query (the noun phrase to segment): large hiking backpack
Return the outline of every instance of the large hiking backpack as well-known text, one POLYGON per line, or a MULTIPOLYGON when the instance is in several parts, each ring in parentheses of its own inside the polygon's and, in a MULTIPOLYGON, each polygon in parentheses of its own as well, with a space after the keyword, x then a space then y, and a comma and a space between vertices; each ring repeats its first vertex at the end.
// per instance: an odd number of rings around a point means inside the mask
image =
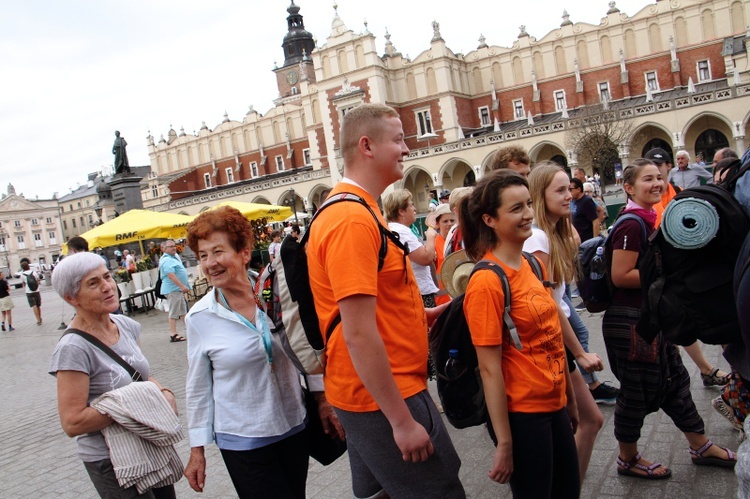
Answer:
POLYGON ((333 204, 340 202, 356 202, 364 206, 372 215, 379 228, 381 239, 381 244, 378 257, 378 271, 382 268, 387 253, 388 239, 395 243, 407 255, 409 249, 399 240, 398 236, 383 226, 365 200, 355 194, 341 193, 332 196, 322 204, 299 242, 290 237, 285 238, 280 247, 276 258, 263 269, 256 283, 256 300, 272 321, 271 331, 279 334, 284 351, 300 372, 310 375, 323 374, 325 366, 325 345, 332 332, 341 320, 339 314, 325 329, 325 342, 320 326, 309 281, 309 274, 305 247, 314 223, 322 211, 333 204))
POLYGON ((600 235, 583 242, 579 247, 576 262, 576 281, 581 298, 588 311, 594 313, 601 312, 607 309, 611 300, 614 289, 611 280, 611 265, 606 260, 606 250, 603 257, 605 261, 605 277, 595 280, 591 278, 591 262, 596 254, 597 248, 606 246, 610 235, 614 234, 616 228, 625 220, 638 220, 642 229, 642 246, 646 247, 648 235, 645 223, 639 216, 631 213, 626 213, 618 217, 610 229, 607 236, 600 235))
MULTIPOLYGON (((465 294, 461 294, 452 300, 449 305, 436 319, 429 332, 429 347, 437 372, 437 389, 445 415, 452 426, 459 429, 476 426, 489 421, 476 351, 471 338, 463 307, 465 294), (452 379, 446 376, 445 367, 451 349, 458 350, 460 360, 464 367, 462 373, 452 379)), ((500 265, 483 259, 475 265, 469 279, 477 272, 484 270, 492 270, 500 279, 504 296, 504 307, 503 320, 504 328, 508 333, 508 342, 518 349, 523 349, 517 330, 510 316, 511 304, 511 292, 507 277, 500 265)), ((524 256, 539 280, 543 280, 542 268, 538 260, 531 254, 524 252, 524 256)))
POLYGON ((665 210, 661 226, 652 236, 649 247, 639 266, 641 285, 644 299, 637 330, 643 339, 649 342, 661 331, 667 340, 680 345, 690 345, 698 339, 709 344, 725 344, 738 340, 740 332, 732 281, 740 250, 750 229, 750 218, 732 193, 737 181, 748 169, 749 164, 740 169, 737 164, 722 184, 701 186, 687 189, 677 194, 665 210))

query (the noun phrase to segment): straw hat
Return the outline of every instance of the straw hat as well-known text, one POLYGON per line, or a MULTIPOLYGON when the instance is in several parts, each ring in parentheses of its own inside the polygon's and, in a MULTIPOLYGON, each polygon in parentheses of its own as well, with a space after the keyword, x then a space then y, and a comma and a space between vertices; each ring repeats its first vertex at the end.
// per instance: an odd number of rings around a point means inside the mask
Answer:
POLYGON ((425 224, 429 227, 438 230, 438 224, 437 219, 442 215, 447 214, 451 212, 450 208, 448 204, 439 204, 433 212, 430 212, 427 216, 425 220, 425 224))
POLYGON ((440 274, 441 280, 445 289, 453 299, 466 291, 470 275, 474 267, 474 263, 467 256, 465 250, 459 250, 449 255, 444 261, 442 265, 440 274))

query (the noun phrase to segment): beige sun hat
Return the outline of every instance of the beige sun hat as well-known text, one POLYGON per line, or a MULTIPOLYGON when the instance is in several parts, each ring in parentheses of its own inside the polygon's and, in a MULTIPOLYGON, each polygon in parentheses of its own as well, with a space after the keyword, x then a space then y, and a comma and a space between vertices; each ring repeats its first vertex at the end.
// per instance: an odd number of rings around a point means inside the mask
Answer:
POLYGON ((438 230, 438 224, 437 219, 442 215, 447 214, 451 212, 450 208, 448 204, 440 204, 434 211, 429 213, 426 218, 424 223, 429 227, 438 230))
POLYGON ((465 292, 468 284, 469 278, 474 267, 474 262, 470 260, 466 254, 465 250, 459 250, 449 255, 444 261, 441 268, 440 278, 447 293, 453 298, 465 292))

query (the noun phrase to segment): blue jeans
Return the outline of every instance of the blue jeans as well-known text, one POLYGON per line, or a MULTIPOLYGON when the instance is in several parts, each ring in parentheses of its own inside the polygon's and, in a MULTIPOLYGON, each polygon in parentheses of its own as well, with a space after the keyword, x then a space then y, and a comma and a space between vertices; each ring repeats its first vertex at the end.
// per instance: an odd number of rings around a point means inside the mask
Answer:
MULTIPOLYGON (((568 306, 570 310, 569 322, 585 352, 589 352, 588 344, 589 342, 589 332, 573 305, 569 293, 569 286, 565 293, 563 296, 563 300, 568 306)), ((579 367, 579 369, 587 385, 597 381, 596 373, 589 373, 579 367)))

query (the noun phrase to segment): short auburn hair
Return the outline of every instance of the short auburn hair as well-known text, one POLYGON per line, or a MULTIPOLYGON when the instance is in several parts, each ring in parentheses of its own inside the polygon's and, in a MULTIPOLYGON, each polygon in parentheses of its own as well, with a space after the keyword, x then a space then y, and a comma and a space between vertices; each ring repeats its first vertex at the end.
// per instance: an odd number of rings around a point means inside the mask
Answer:
POLYGON ((516 146, 507 146, 499 149, 493 154, 489 164, 490 170, 495 170, 509 168, 508 164, 513 161, 526 165, 530 165, 530 159, 526 151, 522 147, 516 146))
POLYGON ((253 227, 238 209, 228 206, 224 206, 219 208, 205 211, 187 225, 187 243, 191 250, 197 254, 199 241, 209 238, 215 232, 222 232, 226 233, 233 248, 238 252, 246 248, 252 248, 254 242, 253 227))
POLYGON ((382 129, 381 118, 401 118, 396 110, 386 105, 369 103, 360 105, 348 111, 343 118, 341 126, 340 135, 341 153, 345 163, 350 162, 353 158, 352 156, 357 149, 360 138, 366 136, 373 140, 379 139, 382 129))

